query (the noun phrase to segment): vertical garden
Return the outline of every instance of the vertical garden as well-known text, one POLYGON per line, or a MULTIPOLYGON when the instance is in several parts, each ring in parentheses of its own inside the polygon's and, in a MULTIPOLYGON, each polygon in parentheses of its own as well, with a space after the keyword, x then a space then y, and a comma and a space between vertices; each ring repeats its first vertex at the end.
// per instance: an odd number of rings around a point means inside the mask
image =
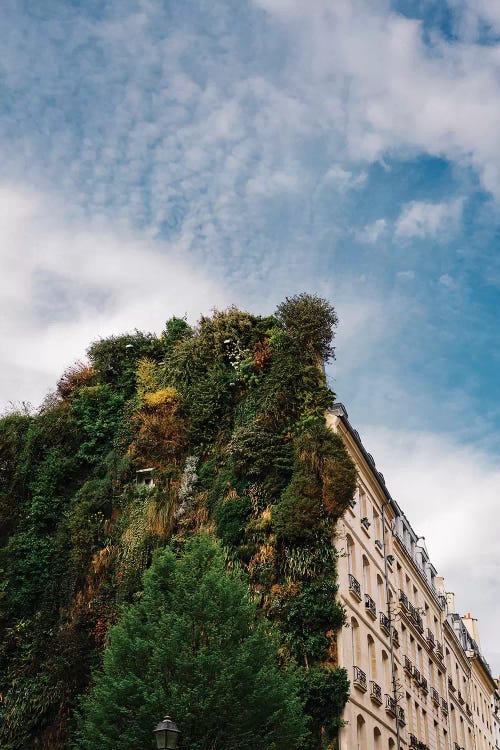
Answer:
POLYGON ((181 319, 171 318, 161 336, 139 333, 101 340, 89 346, 87 363, 69 369, 37 413, 11 412, 0 420, 0 748, 8 750, 28 745, 42 749, 119 747, 111 725, 121 726, 122 747, 139 750, 152 740, 150 721, 164 701, 178 707, 177 721, 191 750, 245 749, 252 733, 251 714, 266 728, 258 746, 271 750, 307 746, 317 750, 333 746, 349 687, 346 674, 336 663, 336 632, 344 625, 344 613, 337 601, 335 526, 352 498, 357 475, 340 438, 326 427, 325 413, 334 401, 321 365, 334 355, 332 343, 337 318, 329 302, 304 294, 283 301, 273 316, 259 317, 233 308, 202 318, 194 329, 181 319), (221 726, 201 732, 218 704, 221 726))

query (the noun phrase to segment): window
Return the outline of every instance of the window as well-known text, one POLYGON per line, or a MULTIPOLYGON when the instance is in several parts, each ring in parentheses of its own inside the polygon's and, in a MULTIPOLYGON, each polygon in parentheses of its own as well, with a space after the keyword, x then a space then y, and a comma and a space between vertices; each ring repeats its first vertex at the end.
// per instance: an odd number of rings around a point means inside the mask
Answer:
POLYGON ((357 621, 355 618, 351 618, 351 632, 352 644, 353 664, 361 667, 361 663, 362 659, 361 654, 361 646, 360 641, 359 626, 357 621))
POLYGON ((365 750, 366 746, 366 727, 365 720, 361 714, 358 714, 356 724, 356 734, 357 744, 358 750, 365 750))
POLYGON ((385 613, 386 611, 386 601, 385 597, 384 584, 383 580, 380 575, 377 574, 377 586, 378 602, 380 610, 385 613))
POLYGON ((377 682, 377 665, 375 645, 374 641, 371 635, 367 635, 368 653, 368 657, 370 673, 370 677, 373 681, 377 682))
POLYGON ((370 582, 370 569, 369 562, 366 556, 364 554, 362 559, 363 569, 363 588, 365 593, 369 593, 371 589, 370 582))
POLYGON ((383 650, 382 653, 382 671, 384 678, 384 688, 388 690, 391 687, 390 670, 388 654, 383 650))
POLYGON ((360 517, 363 518, 368 516, 367 507, 367 498, 365 493, 361 488, 359 492, 360 502, 360 517))
POLYGON ((352 538, 348 535, 346 538, 346 548, 348 569, 348 573, 356 577, 356 571, 354 551, 354 544, 352 538))

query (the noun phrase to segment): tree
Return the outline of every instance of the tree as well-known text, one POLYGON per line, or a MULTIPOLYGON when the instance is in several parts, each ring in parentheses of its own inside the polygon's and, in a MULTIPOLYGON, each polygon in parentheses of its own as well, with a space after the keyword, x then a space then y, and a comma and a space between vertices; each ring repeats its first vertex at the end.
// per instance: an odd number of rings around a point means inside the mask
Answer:
POLYGON ((182 732, 184 745, 192 750, 254 750, 255 746, 268 750, 292 750, 303 746, 307 738, 306 721, 299 696, 300 685, 293 669, 282 671, 278 665, 278 643, 270 624, 258 615, 246 583, 239 573, 226 571, 223 549, 207 536, 190 539, 179 557, 168 547, 159 554, 144 577, 144 591, 140 601, 128 607, 119 624, 112 629, 102 669, 95 677, 95 684, 81 704, 73 747, 82 750, 110 750, 119 747, 129 750, 142 750, 152 746, 152 729, 167 711, 174 717, 182 732))

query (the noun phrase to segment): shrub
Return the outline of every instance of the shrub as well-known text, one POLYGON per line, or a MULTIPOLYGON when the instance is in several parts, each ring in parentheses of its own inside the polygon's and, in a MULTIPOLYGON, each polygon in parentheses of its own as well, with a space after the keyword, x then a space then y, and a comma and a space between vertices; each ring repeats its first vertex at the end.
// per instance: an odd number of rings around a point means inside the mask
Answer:
POLYGON ((276 318, 301 349, 313 351, 323 360, 328 360, 334 356, 334 349, 332 341, 338 320, 335 310, 332 305, 318 296, 303 293, 289 298, 279 305, 276 311, 276 318))

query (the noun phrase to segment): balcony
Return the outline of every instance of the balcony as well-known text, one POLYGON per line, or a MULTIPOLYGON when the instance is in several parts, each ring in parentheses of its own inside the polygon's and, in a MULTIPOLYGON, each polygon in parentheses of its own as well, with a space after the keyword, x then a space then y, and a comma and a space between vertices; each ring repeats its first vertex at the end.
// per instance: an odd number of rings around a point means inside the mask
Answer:
POLYGON ((454 693, 456 692, 456 688, 453 683, 451 677, 448 677, 448 687, 451 692, 454 693))
POLYGON ((434 649, 434 648, 436 644, 435 638, 433 634, 430 630, 431 629, 427 628, 426 635, 426 639, 428 643, 428 645, 430 649, 434 649))
POLYGON ((443 713, 447 715, 448 713, 448 705, 447 701, 443 698, 441 698, 441 708, 443 713))
POLYGON ((380 551, 384 550, 383 549, 383 544, 381 540, 379 539, 375 539, 375 544, 380 551))
POLYGON ((462 695, 460 690, 458 690, 458 700, 461 705, 464 705, 465 701, 465 700, 462 695))
POLYGON ((422 676, 421 675, 420 682, 420 686, 423 691, 423 692, 427 694, 429 691, 428 686, 428 682, 426 678, 422 676))
POLYGON ((418 667, 413 667, 413 678, 417 684, 420 684, 421 676, 420 671, 416 668, 418 667))
POLYGON ((368 518, 365 516, 366 517, 361 518, 361 524, 366 531, 368 532, 371 524, 368 518))
POLYGON ((352 497, 349 501, 349 504, 352 509, 354 509, 357 503, 357 501, 353 498, 352 497))
POLYGON ((443 659, 443 647, 441 643, 442 642, 440 642, 436 640, 436 652, 439 658, 442 659, 443 659))
POLYGON ((431 699, 434 704, 439 707, 440 703, 440 699, 439 695, 437 691, 434 687, 431 687, 430 691, 431 695, 431 699))
POLYGON ((361 602, 361 588, 359 583, 357 579, 350 573, 348 577, 349 587, 349 591, 361 602))
POLYGON ((376 605, 374 601, 369 595, 365 593, 365 609, 368 613, 373 619, 376 619, 377 615, 376 614, 376 605))
POLYGON ((387 693, 385 696, 385 709, 388 714, 396 718, 397 712, 397 706, 396 702, 394 698, 387 693))
POLYGON ((375 681, 370 681, 370 696, 371 700, 379 705, 383 704, 382 703, 382 693, 381 688, 375 681))
POLYGON ((399 721, 400 726, 405 726, 406 724, 405 712, 403 708, 400 706, 398 706, 397 709, 398 723, 399 721))
POLYGON ((399 637, 399 633, 397 629, 393 627, 392 628, 392 639, 393 643, 396 648, 399 648, 400 644, 399 637))
POLYGON ((365 672, 355 665, 353 668, 353 684, 364 692, 366 692, 367 688, 367 680, 365 672))
POLYGON ((404 609, 407 611, 409 610, 409 603, 408 598, 405 593, 401 590, 399 590, 399 601, 404 609))
POLYGON ((390 634, 390 621, 388 617, 382 612, 379 612, 379 621, 381 629, 388 635, 390 634))
POLYGON ((419 742, 416 736, 412 734, 409 734, 409 746, 411 749, 418 750, 419 746, 419 742))
POLYGON ((404 669, 411 677, 413 673, 413 666, 411 660, 405 654, 404 659, 404 669))

